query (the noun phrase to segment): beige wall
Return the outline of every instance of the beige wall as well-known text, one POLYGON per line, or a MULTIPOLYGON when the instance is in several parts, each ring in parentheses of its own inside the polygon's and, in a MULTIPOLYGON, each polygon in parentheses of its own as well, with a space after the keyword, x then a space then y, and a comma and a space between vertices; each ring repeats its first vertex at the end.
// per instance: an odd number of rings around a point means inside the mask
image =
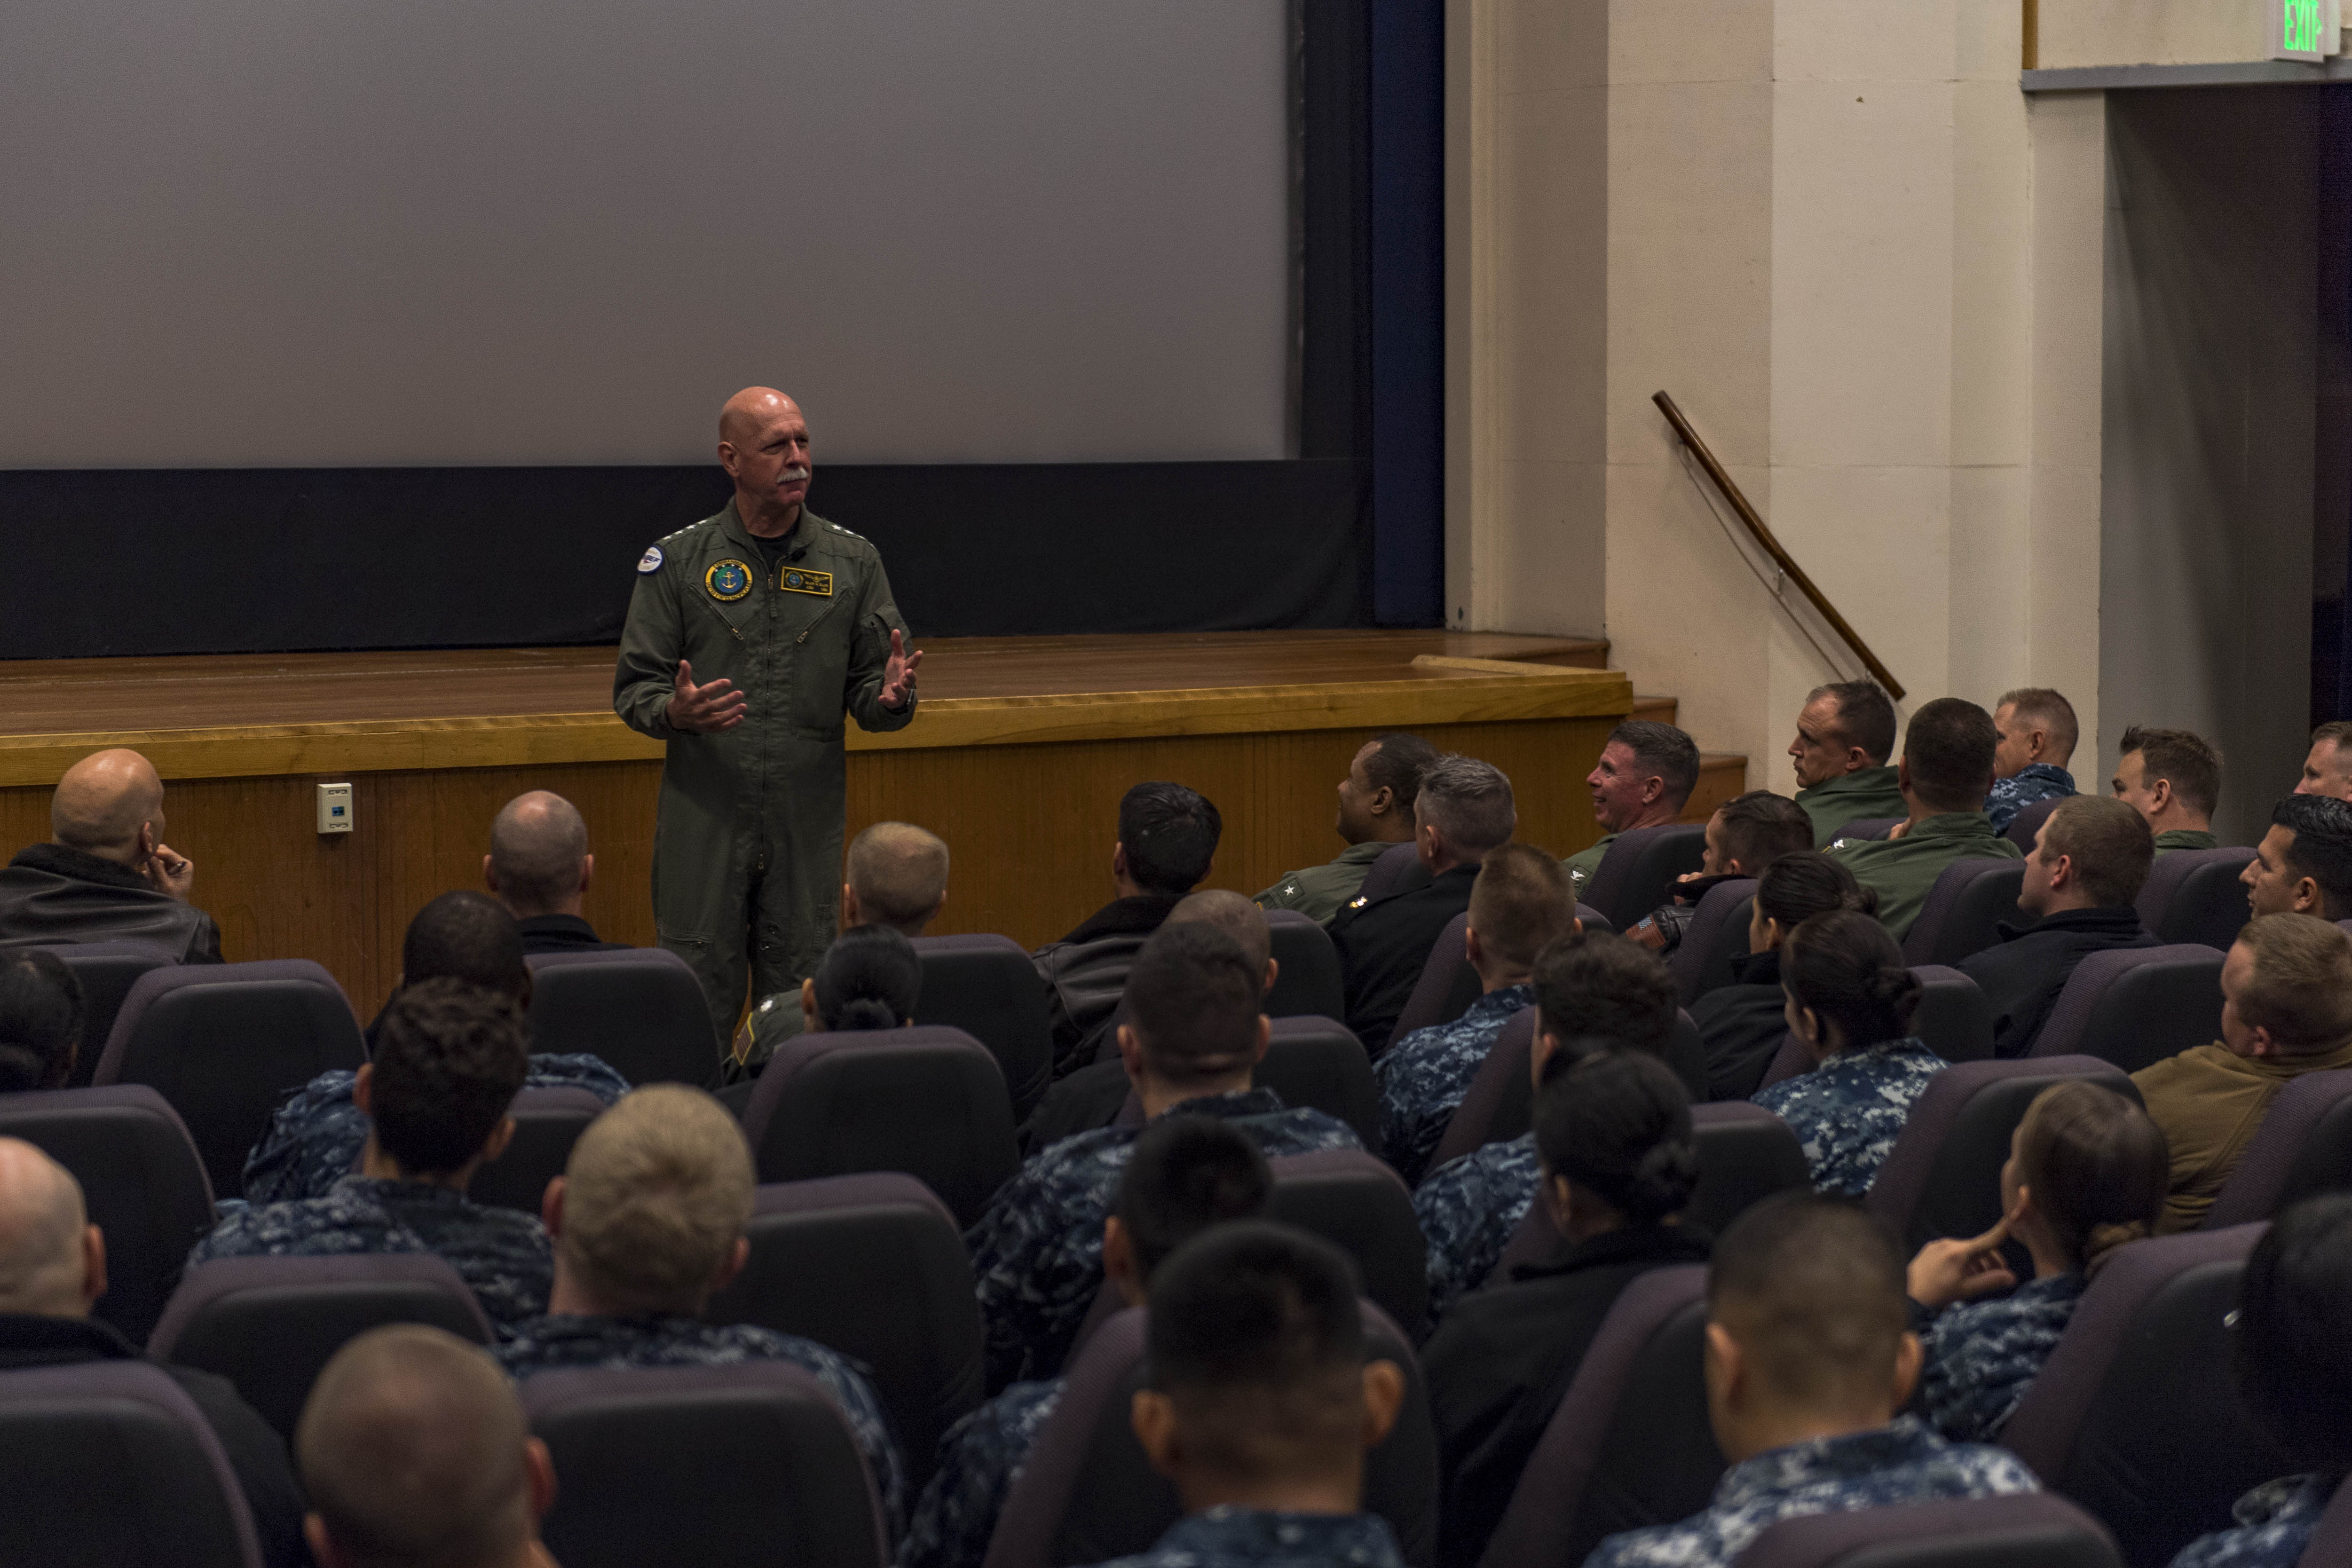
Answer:
POLYGON ((2021 7, 1962 0, 1453 0, 1449 580, 1456 625, 1607 633, 1639 689, 1679 695, 1684 723, 1706 747, 1748 752, 1751 785, 1790 788, 1782 751, 1805 690, 1861 670, 1790 592, 1776 600, 1648 400, 1662 387, 1674 394, 1775 531, 1911 691, 1906 707, 1948 692, 1987 702, 2019 683, 2059 685, 2096 721, 2100 430, 2099 316, 2105 103, 2097 95, 2032 101, 2020 93, 2021 7))
POLYGON ((2270 45, 2264 35, 2264 12, 2256 0, 2039 0, 2038 65, 2044 69, 2106 66, 2234 63, 2268 58, 2270 45))

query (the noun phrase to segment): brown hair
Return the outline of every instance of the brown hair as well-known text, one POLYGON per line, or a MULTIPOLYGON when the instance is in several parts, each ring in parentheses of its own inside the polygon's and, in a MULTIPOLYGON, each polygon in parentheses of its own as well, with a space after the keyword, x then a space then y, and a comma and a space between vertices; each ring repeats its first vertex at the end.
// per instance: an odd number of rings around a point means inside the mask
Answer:
POLYGON ((1791 998, 1842 1031, 1845 1049, 1857 1050, 1906 1036, 1922 993, 1922 982, 1904 963, 1902 953, 1884 925, 1871 915, 1843 909, 1810 916, 1790 932, 1781 953, 1782 988, 1791 998))
POLYGON ((1717 808, 1725 855, 1739 864, 1741 874, 1755 877, 1784 854, 1812 851, 1814 835, 1810 816, 1795 801, 1763 789, 1740 794, 1717 808))
POLYGON ((1686 802, 1696 784, 1700 768, 1700 754, 1689 734, 1673 726, 1649 720, 1630 719, 1618 724, 1604 744, 1624 744, 1644 774, 1660 778, 1664 785, 1664 800, 1678 809, 1686 802))
POLYGON ((2164 1133, 2139 1104, 2099 1084, 2079 1079, 2052 1085, 2034 1097, 2019 1126, 2019 1178, 2068 1254, 2086 1275, 2095 1273, 2119 1246, 2152 1234, 2169 1186, 2168 1149, 2164 1133))
POLYGON ((2217 807, 2223 759, 2220 751, 2200 737, 2189 731, 2134 726, 2126 728, 2119 744, 2119 757, 2137 753, 2142 757, 2145 781, 2162 779, 2171 783, 2176 796, 2198 814, 2210 816, 2217 807))
POLYGON ((2082 794, 2063 800, 2049 816, 2042 834, 2046 857, 2069 856, 2086 893, 2102 907, 2126 906, 2137 899, 2147 881, 2155 853, 2153 832, 2142 814, 2124 802, 2108 797, 2082 794))
POLYGON ((1568 879, 1561 863, 1548 852, 1533 845, 1511 842, 1490 852, 1485 858, 1469 896, 1468 919, 1486 955, 1508 971, 1529 969, 1538 953, 1570 927, 1575 913, 1568 879))
POLYGON ((1993 775, 1999 737, 1990 716, 1975 704, 1948 696, 1927 703, 1913 716, 1906 731, 1904 758, 1908 767, 1911 788, 1923 804, 1944 812, 1980 810, 1993 775))
POLYGON ((1777 1195, 1752 1206, 1729 1226, 1713 1249, 1707 1287, 1708 1316, 1730 1332, 1764 1389, 1780 1404, 1808 1411, 1825 1408, 1861 1393, 1879 1394, 1888 1387, 1907 1323, 1904 1260, 1884 1227, 1856 1204, 1799 1190, 1777 1195))
POLYGON ((1995 707, 2011 707, 2013 718, 2029 722, 2048 731, 2054 750, 2070 757, 2079 739, 2078 719, 2067 697, 2053 688, 2028 688, 2013 689, 2000 696, 1995 707))
POLYGON ((2234 999, 2235 1011, 2245 1023, 2266 1030, 2294 1055, 2309 1055, 2327 1051, 2352 1036, 2352 937, 2331 922, 2305 914, 2284 913, 2253 917, 2236 939, 2250 949, 2254 960, 2252 977, 2234 999))
POLYGON ((1839 682, 1816 687, 1808 695, 1808 704, 1828 696, 1835 702, 1837 712, 1834 732, 1850 746, 1860 747, 1876 766, 1884 766, 1893 750, 1897 728, 1895 711, 1885 692, 1871 681, 1839 682))

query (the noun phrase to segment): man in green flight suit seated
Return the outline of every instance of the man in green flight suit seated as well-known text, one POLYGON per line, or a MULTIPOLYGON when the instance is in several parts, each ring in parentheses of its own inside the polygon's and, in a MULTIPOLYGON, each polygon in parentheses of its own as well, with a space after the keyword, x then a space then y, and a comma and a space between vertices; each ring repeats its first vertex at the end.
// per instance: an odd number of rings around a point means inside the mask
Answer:
POLYGON ((734 496, 721 512, 656 541, 641 558, 615 670, 614 708, 634 729, 667 743, 653 867, 654 906, 660 944, 688 961, 704 988, 721 1049, 732 1037, 749 996, 794 989, 815 970, 835 933, 844 835, 845 713, 867 731, 897 731, 914 718, 918 664, 877 548, 806 509, 812 466, 808 426, 793 400, 770 388, 749 388, 729 400, 720 415, 718 457, 734 483, 734 496))
POLYGON ((1393 731, 1378 736, 1360 747, 1338 789, 1339 803, 1334 830, 1349 846, 1328 864, 1289 872, 1255 899, 1265 910, 1295 910, 1326 925, 1360 890, 1373 862, 1390 849, 1414 841, 1414 806, 1423 768, 1440 754, 1418 736, 1393 731))
POLYGON ((1953 862, 1974 858, 2021 860, 2020 848, 1993 831, 1982 807, 1992 782, 1998 731, 1985 709, 1959 698, 1940 698, 1925 705, 1910 718, 1897 774, 1907 814, 1885 841, 1837 839, 1826 852, 1845 863, 1859 882, 1878 893, 1876 915, 1899 942, 1916 922, 1939 874, 1953 862))
POLYGON ((2220 846, 2210 828, 2210 817, 2217 805, 2221 774, 2221 756, 2209 742, 2189 731, 2134 726, 2124 731, 2116 770, 2111 783, 2112 793, 2141 813, 2154 832, 2158 855, 2175 850, 2210 850, 2220 846))
POLYGON ((1591 792, 1593 816, 1604 834, 1597 842, 1562 860, 1570 879, 1571 902, 1581 902, 1611 845, 1625 831, 1675 823, 1696 784, 1700 767, 1699 752, 1690 736, 1675 727, 1649 720, 1626 720, 1612 729, 1594 769, 1585 781, 1591 792))
POLYGON ((1799 787, 1795 799, 1812 821, 1815 849, 1825 849, 1850 821, 1905 816, 1907 810, 1894 767, 1887 765, 1895 743, 1896 716, 1887 693, 1870 681, 1853 681, 1822 685, 1811 692, 1797 721, 1798 735, 1788 748, 1799 787))

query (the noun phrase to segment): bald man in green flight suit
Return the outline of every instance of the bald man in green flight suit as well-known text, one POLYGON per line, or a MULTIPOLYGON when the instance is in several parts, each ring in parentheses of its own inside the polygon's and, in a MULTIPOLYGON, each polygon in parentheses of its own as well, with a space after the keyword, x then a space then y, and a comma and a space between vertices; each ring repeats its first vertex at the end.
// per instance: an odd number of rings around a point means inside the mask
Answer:
POLYGON ((869 732, 899 730, 914 718, 919 650, 912 653, 877 550, 867 539, 814 516, 804 505, 813 468, 806 422, 793 400, 769 388, 740 391, 721 410, 718 455, 736 490, 721 512, 656 542, 641 558, 614 676, 614 711, 634 728, 666 744, 652 884, 659 943, 690 965, 705 990, 721 1048, 730 1040, 748 998, 793 988, 814 972, 835 933, 845 794, 845 713, 869 732))

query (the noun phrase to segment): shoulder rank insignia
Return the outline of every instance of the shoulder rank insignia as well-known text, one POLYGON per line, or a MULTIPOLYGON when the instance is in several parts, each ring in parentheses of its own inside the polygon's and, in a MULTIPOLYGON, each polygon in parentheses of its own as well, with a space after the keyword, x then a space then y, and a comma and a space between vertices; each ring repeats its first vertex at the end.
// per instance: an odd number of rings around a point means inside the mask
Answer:
POLYGON ((794 568, 787 568, 781 572, 778 585, 782 591, 831 598, 834 592, 834 573, 794 568))
POLYGON ((1368 905, 1370 900, 1368 896, 1359 896, 1349 903, 1347 907, 1352 909, 1360 909, 1368 905))
POLYGON ((706 589, 715 600, 731 601, 743 598, 751 591, 754 580, 750 567, 743 561, 730 558, 717 562, 707 570, 705 576, 706 589))
POLYGON ((648 548, 639 560, 636 570, 641 574, 649 574, 659 570, 664 561, 664 553, 657 545, 648 548))

